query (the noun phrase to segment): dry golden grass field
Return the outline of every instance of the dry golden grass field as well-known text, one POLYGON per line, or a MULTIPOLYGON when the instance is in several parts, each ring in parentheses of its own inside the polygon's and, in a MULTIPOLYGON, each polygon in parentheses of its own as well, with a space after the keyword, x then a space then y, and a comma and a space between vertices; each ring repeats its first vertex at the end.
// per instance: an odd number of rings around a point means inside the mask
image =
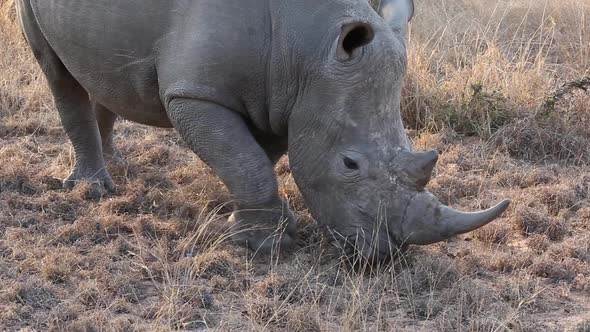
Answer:
POLYGON ((590 92, 590 10, 590 0, 416 0, 417 10, 411 29, 410 66, 404 90, 403 112, 408 130, 418 149, 437 148, 442 157, 429 188, 447 204, 467 210, 485 208, 507 196, 514 202, 502 218, 478 231, 431 246, 413 247, 391 266, 354 270, 342 263, 308 213, 289 173, 287 158, 277 166, 282 192, 299 216, 299 241, 295 253, 271 258, 252 258, 250 252, 227 241, 228 192, 210 170, 185 146, 174 131, 150 128, 121 120, 116 127, 116 144, 126 157, 129 165, 109 165, 117 186, 117 194, 99 198, 84 184, 72 191, 60 190, 60 182, 69 172, 73 162, 73 150, 62 129, 43 78, 16 25, 12 0, 0 0, 0 331, 201 331, 206 329, 225 331, 590 331, 590 92))

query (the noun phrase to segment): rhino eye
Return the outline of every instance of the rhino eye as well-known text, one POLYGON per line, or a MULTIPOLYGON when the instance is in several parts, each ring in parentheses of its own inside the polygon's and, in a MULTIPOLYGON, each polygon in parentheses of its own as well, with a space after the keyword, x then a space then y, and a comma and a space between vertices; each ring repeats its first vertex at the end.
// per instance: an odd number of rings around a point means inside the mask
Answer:
POLYGON ((351 170, 358 170, 359 168, 358 163, 353 160, 352 159, 348 157, 344 157, 343 161, 346 168, 347 168, 351 170))

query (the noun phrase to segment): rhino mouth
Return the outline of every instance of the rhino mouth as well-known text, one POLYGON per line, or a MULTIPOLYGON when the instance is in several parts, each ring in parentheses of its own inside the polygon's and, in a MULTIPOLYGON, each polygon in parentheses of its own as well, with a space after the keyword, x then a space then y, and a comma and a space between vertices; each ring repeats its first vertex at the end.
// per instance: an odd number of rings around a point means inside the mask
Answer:
POLYGON ((338 250, 347 261, 353 265, 357 265, 360 263, 368 263, 373 264, 382 263, 386 263, 390 261, 400 253, 404 252, 407 246, 397 242, 393 232, 388 230, 374 231, 369 231, 359 227, 355 232, 350 232, 350 235, 345 235, 332 229, 328 230, 331 240, 332 245, 338 250))

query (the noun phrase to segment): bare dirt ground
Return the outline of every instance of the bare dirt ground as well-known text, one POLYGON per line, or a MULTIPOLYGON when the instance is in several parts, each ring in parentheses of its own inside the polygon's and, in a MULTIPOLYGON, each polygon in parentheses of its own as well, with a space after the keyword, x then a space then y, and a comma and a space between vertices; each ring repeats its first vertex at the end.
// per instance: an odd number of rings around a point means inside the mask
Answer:
POLYGON ((226 221, 228 193, 212 172, 183 144, 174 131, 154 129, 121 120, 116 127, 116 143, 127 159, 128 166, 109 166, 117 185, 116 195, 99 198, 85 185, 70 191, 60 189, 60 179, 66 177, 73 163, 73 151, 61 128, 42 76, 16 27, 12 0, 0 0, 0 331, 167 331, 171 330, 338 331, 364 330, 517 331, 590 331, 590 99, 584 89, 590 86, 584 78, 590 76, 590 3, 585 0, 544 1, 417 0, 417 15, 412 26, 409 70, 404 93, 404 119, 418 149, 437 148, 442 156, 430 189, 451 206, 468 210, 485 208, 508 196, 514 203, 504 217, 479 231, 426 247, 412 247, 395 265, 356 272, 343 265, 308 213, 289 173, 287 158, 277 168, 283 193, 299 216, 299 245, 295 253, 269 259, 252 258, 250 252, 227 241, 226 221))

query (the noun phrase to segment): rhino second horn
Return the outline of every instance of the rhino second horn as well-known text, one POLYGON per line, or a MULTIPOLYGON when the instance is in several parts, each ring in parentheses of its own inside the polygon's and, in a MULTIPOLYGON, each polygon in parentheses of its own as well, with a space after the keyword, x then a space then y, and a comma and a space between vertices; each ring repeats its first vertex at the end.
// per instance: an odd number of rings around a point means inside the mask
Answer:
POLYGON ((415 184, 419 190, 423 189, 429 182, 432 176, 433 170, 438 160, 439 155, 435 149, 430 151, 422 152, 408 152, 406 156, 406 166, 404 166, 409 177, 415 184))
POLYGON ((423 245, 430 244, 445 240, 454 236, 472 231, 486 225, 498 217, 507 209, 511 202, 510 200, 505 200, 490 209, 478 212, 463 212, 455 210, 442 204, 429 192, 424 191, 419 193, 413 198, 408 207, 402 226, 402 236, 405 238, 400 239, 403 243, 423 245))

